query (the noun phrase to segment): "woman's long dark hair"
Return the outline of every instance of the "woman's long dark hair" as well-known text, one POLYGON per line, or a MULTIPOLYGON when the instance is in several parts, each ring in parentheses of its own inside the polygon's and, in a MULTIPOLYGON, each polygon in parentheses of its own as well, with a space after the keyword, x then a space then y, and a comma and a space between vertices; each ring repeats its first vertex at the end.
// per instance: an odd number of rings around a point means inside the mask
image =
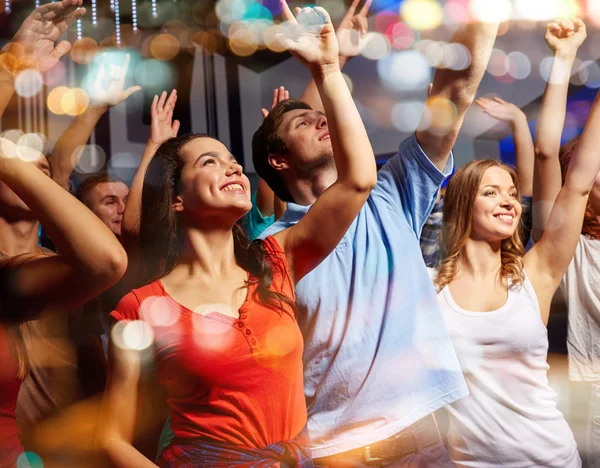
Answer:
MULTIPOLYGON (((147 284, 167 275, 177 264, 183 248, 183 236, 179 217, 172 207, 174 196, 178 193, 183 162, 180 154, 183 146, 197 138, 213 138, 205 134, 186 134, 168 140, 161 145, 148 166, 144 181, 142 193, 140 227, 140 236, 143 284, 147 284)), ((253 283, 257 285, 258 298, 263 304, 276 309, 282 309, 284 304, 288 305, 296 312, 295 302, 284 294, 270 290, 274 269, 280 272, 283 278, 289 277, 289 273, 278 259, 266 251, 261 241, 250 241, 238 222, 233 226, 234 250, 237 263, 254 277, 253 283)))

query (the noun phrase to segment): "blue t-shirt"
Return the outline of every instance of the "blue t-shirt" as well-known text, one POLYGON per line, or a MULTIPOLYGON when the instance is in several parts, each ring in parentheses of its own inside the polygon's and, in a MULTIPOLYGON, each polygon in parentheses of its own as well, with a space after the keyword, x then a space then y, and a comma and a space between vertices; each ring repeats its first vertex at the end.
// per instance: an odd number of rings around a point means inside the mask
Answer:
MULTIPOLYGON (((435 291, 422 257, 419 242, 421 230, 435 202, 440 185, 453 168, 452 157, 443 174, 430 162, 413 135, 400 144, 399 152, 378 172, 378 182, 358 216, 334 251, 314 270, 299 281, 296 289, 299 323, 305 339, 304 360, 305 393, 308 407, 308 426, 315 458, 341 453, 391 436, 441 407, 467 395, 468 391, 439 307, 435 291)), ((262 238, 296 224, 311 207, 288 203, 286 214, 261 234, 262 238)))
POLYGON ((274 215, 264 217, 256 203, 257 192, 253 192, 251 199, 252 203, 252 208, 246 215, 243 220, 243 225, 250 240, 253 240, 259 237, 261 233, 275 221, 274 215))

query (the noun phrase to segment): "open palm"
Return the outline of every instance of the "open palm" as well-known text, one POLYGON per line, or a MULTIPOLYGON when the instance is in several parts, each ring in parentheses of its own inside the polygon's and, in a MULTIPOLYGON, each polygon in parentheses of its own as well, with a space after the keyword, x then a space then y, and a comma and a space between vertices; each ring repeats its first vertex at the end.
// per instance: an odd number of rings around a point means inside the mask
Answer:
POLYGON ((497 120, 508 123, 511 123, 515 121, 523 114, 522 110, 512 103, 505 101, 498 97, 493 98, 495 99, 478 98, 475 102, 486 114, 497 120))
POLYGON ((173 114, 177 98, 177 91, 174 89, 168 97, 166 91, 163 91, 160 96, 155 95, 152 102, 151 109, 151 124, 149 141, 154 144, 159 145, 168 139, 176 137, 181 123, 177 120, 173 120, 173 114))
POLYGON ((64 0, 60 2, 45 4, 35 9, 25 20, 13 38, 13 42, 21 44, 25 49, 26 54, 33 56, 41 72, 45 72, 54 67, 61 57, 70 51, 72 45, 67 41, 62 41, 56 45, 57 40, 68 28, 74 22, 85 14, 85 8, 79 8, 82 4, 82 0, 64 0))
POLYGON ((139 86, 134 86, 124 89, 125 81, 130 60, 130 55, 126 53, 123 65, 121 66, 110 64, 110 79, 106 87, 103 82, 106 74, 105 55, 102 56, 98 72, 91 94, 92 103, 97 106, 104 106, 111 107, 116 105, 125 100, 130 96, 142 88, 139 86))

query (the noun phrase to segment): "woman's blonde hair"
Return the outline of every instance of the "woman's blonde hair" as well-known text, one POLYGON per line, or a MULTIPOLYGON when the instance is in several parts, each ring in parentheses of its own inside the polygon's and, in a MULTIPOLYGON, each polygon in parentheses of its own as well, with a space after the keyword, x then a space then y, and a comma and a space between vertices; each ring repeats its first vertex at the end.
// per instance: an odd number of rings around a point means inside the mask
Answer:
MULTIPOLYGON (((437 277, 434 282, 439 292, 456 277, 457 269, 457 263, 463 254, 466 242, 471 232, 473 208, 482 177, 487 170, 492 167, 499 167, 507 171, 511 177, 519 195, 519 187, 517 174, 510 166, 495 160, 474 160, 456 171, 449 182, 444 199, 443 216, 443 225, 440 246, 442 259, 438 271, 437 277)), ((502 279, 511 279, 513 284, 521 284, 524 280, 522 257, 525 250, 520 234, 521 224, 521 219, 519 225, 511 237, 502 241, 501 250, 501 268, 499 272, 502 279)))

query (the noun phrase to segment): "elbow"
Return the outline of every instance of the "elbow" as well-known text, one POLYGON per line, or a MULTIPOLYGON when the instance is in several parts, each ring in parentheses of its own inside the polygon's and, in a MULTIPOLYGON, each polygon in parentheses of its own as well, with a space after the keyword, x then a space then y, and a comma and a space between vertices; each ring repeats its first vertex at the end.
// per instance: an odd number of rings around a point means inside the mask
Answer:
POLYGON ((127 270, 128 262, 128 257, 123 247, 119 243, 113 248, 109 249, 101 256, 102 258, 97 262, 97 266, 94 273, 97 283, 107 289, 117 283, 123 276, 127 270))
POLYGON ((454 84, 448 94, 451 101, 456 108, 459 114, 463 113, 474 103, 477 88, 469 85, 468 80, 460 80, 454 84))
POLYGON ((95 440, 94 445, 96 457, 99 465, 104 466, 119 466, 115 461, 119 458, 114 454, 118 451, 118 447, 120 440, 115 437, 111 437, 106 435, 98 435, 95 440))
POLYGON ((534 146, 534 151, 536 160, 544 162, 548 161, 552 159, 552 154, 557 152, 554 152, 551 151, 543 145, 540 145, 536 143, 534 146))
POLYGON ((347 185, 351 187, 352 190, 358 193, 367 194, 373 190, 377 183, 377 173, 375 168, 370 175, 370 173, 364 173, 359 177, 355 178, 351 181, 349 181, 347 185))
POLYGON ((346 185, 355 193, 368 196, 368 194, 372 191, 376 184, 376 178, 373 180, 367 179, 358 181, 354 181, 346 185))

